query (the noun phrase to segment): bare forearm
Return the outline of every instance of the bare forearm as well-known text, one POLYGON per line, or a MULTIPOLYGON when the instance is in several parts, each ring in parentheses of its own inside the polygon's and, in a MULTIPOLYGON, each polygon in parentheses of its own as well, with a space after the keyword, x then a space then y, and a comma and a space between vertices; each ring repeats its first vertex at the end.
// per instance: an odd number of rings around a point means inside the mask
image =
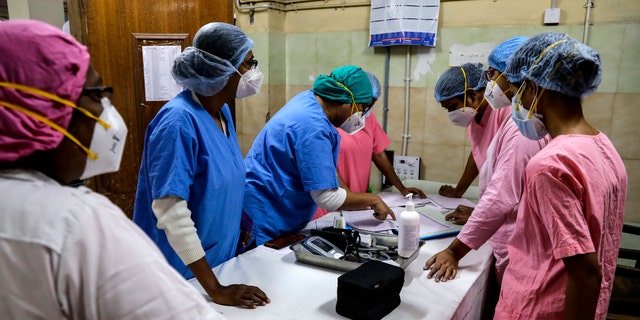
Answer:
POLYGON ((383 151, 373 156, 372 159, 374 163, 380 172, 387 178, 388 182, 395 186, 399 190, 401 190, 405 187, 395 172, 392 165, 385 152, 383 151))
POLYGON ((209 296, 213 298, 216 292, 222 287, 215 276, 211 268, 204 257, 188 265, 189 268, 195 277, 205 290, 209 296))
POLYGON ((472 249, 469 247, 461 241, 456 237, 448 247, 448 249, 452 251, 457 261, 459 261, 472 249))
POLYGON ((591 253, 565 258, 563 259, 568 277, 566 290, 564 319, 593 319, 595 315, 600 289, 602 274, 595 253, 591 253))
POLYGON ((338 210, 360 210, 364 209, 368 207, 373 207, 383 201, 377 195, 369 193, 359 193, 355 192, 347 191, 347 197, 342 205, 338 210))
POLYGON ((472 153, 470 153, 463 174, 460 179, 457 185, 456 184, 456 189, 461 197, 463 193, 464 194, 473 181, 478 175, 479 171, 477 167, 472 153))

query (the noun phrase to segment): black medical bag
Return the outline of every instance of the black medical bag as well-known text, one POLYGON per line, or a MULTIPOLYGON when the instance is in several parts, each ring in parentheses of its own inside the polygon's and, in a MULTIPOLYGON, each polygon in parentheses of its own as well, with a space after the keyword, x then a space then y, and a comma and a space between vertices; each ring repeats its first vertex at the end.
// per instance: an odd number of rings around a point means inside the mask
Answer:
POLYGON ((389 313, 400 304, 400 292, 403 286, 405 273, 403 269, 380 261, 372 260, 364 263, 359 267, 340 276, 338 280, 336 312, 345 317, 352 319, 380 319, 389 313))

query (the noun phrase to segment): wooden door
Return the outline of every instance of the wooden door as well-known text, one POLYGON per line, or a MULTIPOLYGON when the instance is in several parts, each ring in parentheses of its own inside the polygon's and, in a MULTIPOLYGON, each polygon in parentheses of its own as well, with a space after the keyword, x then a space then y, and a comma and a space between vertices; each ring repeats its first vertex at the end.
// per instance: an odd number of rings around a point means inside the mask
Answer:
POLYGON ((233 0, 90 0, 68 0, 71 33, 88 47, 93 65, 102 76, 104 84, 114 88, 113 103, 126 121, 129 131, 124 154, 119 172, 100 176, 86 182, 88 186, 110 198, 116 204, 130 217, 132 216, 139 168, 146 126, 164 102, 144 103, 144 89, 139 82, 140 69, 136 62, 136 43, 148 41, 155 44, 160 44, 167 39, 184 38, 183 47, 190 45, 197 30, 204 24, 215 21, 233 23, 233 0), (141 38, 135 34, 145 34, 151 39, 141 38))

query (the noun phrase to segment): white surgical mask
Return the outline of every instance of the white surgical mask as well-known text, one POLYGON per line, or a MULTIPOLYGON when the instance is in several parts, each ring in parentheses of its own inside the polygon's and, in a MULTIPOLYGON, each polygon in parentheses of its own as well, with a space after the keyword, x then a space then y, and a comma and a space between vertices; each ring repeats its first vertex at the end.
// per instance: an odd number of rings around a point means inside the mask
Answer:
POLYGON ((89 149, 99 157, 93 161, 89 156, 80 179, 85 179, 105 173, 115 172, 119 169, 128 130, 123 119, 111 102, 108 98, 104 97, 101 100, 103 110, 99 118, 111 126, 107 129, 98 123, 96 123, 89 149))
POLYGON ((512 118, 521 133, 524 136, 532 140, 538 140, 543 138, 547 133, 546 127, 542 121, 542 115, 533 112, 538 101, 544 90, 538 95, 536 97, 529 111, 524 108, 521 102, 521 95, 520 91, 523 90, 525 84, 523 84, 516 94, 512 99, 512 118))
POLYGON ((487 84, 485 89, 484 96, 487 101, 493 110, 497 110, 511 105, 511 101, 502 90, 495 80, 490 80, 487 84))
POLYGON ((449 119, 454 125, 463 127, 467 127, 470 125, 477 113, 477 111, 471 108, 461 108, 448 112, 449 119))
POLYGON ((238 71, 240 75, 240 79, 237 87, 236 96, 237 99, 244 98, 258 94, 264 77, 260 70, 256 66, 251 68, 246 72, 242 74, 238 71))
POLYGON ((467 89, 468 89, 466 73, 462 67, 460 67, 464 80, 463 107, 452 111, 448 112, 448 116, 453 125, 464 127, 468 127, 470 125, 477 113, 477 110, 472 109, 466 107, 467 101, 467 89))
POLYGON ((365 127, 365 116, 362 115, 362 112, 357 112, 352 114, 350 118, 349 118, 344 122, 340 126, 340 128, 349 134, 352 135, 361 130, 365 127))

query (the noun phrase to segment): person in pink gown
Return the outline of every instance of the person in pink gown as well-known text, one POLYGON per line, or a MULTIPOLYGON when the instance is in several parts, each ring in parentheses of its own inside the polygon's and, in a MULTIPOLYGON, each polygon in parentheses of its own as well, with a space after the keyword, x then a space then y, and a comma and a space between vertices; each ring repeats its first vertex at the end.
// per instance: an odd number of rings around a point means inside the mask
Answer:
MULTIPOLYGON (((482 65, 468 63, 458 67, 452 67, 445 71, 439 78, 435 88, 435 98, 448 113, 450 119, 454 125, 468 128, 467 135, 471 142, 471 150, 463 173, 455 187, 448 185, 441 186, 439 194, 449 197, 461 197, 478 175, 480 169, 486 160, 486 152, 488 147, 504 119, 509 117, 508 109, 495 110, 491 108, 487 108, 488 104, 484 98, 484 90, 487 83, 483 75, 482 65)), ((465 221, 459 221, 460 225, 465 221)), ((463 210, 470 208, 459 208, 463 210)))
POLYGON ((537 140, 549 134, 553 140, 530 160, 524 172, 524 188, 513 234, 507 243, 510 262, 505 271, 499 300, 495 310, 495 319, 606 319, 621 236, 628 179, 623 162, 609 139, 585 120, 580 100, 593 93, 601 82, 601 61, 597 51, 563 33, 544 33, 533 37, 521 45, 507 62, 506 75, 516 93, 512 103, 512 117, 520 132, 529 139, 537 140), (522 83, 516 82, 524 77, 522 83))
MULTIPOLYGON (((436 254, 426 262, 425 269, 429 270, 428 278, 435 277, 436 282, 455 278, 459 260, 472 249, 476 250, 488 241, 491 246, 496 260, 495 265, 496 280, 499 285, 509 260, 507 249, 507 241, 514 228, 518 206, 522 192, 522 176, 529 159, 547 144, 549 137, 538 140, 530 140, 522 135, 511 118, 506 118, 501 124, 487 150, 487 160, 480 171, 479 196, 478 204, 459 234, 446 249, 436 254)), ((503 42, 494 48, 489 56, 489 69, 485 72, 488 82, 486 91, 494 92, 496 97, 504 96, 504 99, 497 99, 485 94, 492 110, 510 110, 512 94, 508 89, 508 83, 503 76, 507 59, 528 37, 514 37, 503 42)))

